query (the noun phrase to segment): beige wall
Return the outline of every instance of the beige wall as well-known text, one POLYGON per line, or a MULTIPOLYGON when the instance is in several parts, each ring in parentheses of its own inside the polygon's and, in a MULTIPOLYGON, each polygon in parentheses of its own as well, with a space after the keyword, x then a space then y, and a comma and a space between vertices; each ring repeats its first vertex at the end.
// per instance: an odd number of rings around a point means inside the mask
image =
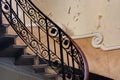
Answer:
POLYGON ((89 68, 90 72, 96 73, 102 75, 109 77, 115 80, 120 80, 120 75, 119 77, 120 73, 120 50, 104 51, 100 49, 96 49, 91 46, 91 38, 88 38, 84 39, 79 39, 75 40, 76 42, 81 48, 85 54, 86 57, 89 65, 89 68))

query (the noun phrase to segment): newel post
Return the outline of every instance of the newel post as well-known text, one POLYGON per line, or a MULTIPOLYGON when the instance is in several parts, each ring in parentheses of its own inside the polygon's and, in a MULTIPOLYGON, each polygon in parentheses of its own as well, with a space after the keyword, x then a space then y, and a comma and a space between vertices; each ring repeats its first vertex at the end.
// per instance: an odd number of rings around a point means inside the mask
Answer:
POLYGON ((2 24, 2 4, 1 1, 3 0, 0 0, 0 27, 2 24))

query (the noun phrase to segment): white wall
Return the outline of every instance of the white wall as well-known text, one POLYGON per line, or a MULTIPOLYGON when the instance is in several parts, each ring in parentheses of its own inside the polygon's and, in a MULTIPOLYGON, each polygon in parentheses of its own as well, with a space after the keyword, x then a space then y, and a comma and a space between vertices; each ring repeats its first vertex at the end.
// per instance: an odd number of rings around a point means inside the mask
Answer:
POLYGON ((78 38, 82 37, 81 36, 93 34, 96 32, 98 32, 102 34, 103 36, 102 41, 103 42, 99 43, 105 51, 106 50, 115 49, 120 48, 120 36, 119 38, 120 30, 120 9, 119 11, 120 4, 120 0, 68 0, 42 0, 36 1, 38 0, 32 0, 42 11, 54 21, 61 24, 63 28, 68 34, 78 38), (118 47, 113 47, 116 46, 118 47))

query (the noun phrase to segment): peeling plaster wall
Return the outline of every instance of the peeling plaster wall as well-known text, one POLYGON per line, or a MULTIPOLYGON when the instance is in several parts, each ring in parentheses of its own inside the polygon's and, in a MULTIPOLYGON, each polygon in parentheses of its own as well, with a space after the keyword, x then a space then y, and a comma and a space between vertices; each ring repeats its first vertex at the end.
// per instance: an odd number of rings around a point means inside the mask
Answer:
POLYGON ((87 5, 84 1, 80 2, 80 0, 68 0, 70 1, 66 0, 41 0, 38 2, 34 0, 33 0, 36 5, 49 17, 54 21, 57 23, 63 24, 62 25, 62 27, 64 27, 68 29, 72 32, 70 35, 74 35, 74 34, 76 35, 80 33, 78 32, 76 32, 80 29, 81 29, 83 30, 79 32, 81 33, 81 34, 87 31, 89 31, 86 24, 88 23, 87 18, 86 16, 85 18, 85 16, 87 12, 85 9, 86 9, 85 6, 86 5, 87 5), (83 26, 78 25, 80 24, 83 26), (83 28, 84 25, 84 29, 81 28, 83 28), (83 22, 85 23, 82 23, 83 22))
POLYGON ((59 24, 61 24, 61 26, 69 35, 74 36, 78 36, 78 37, 85 34, 91 34, 95 32, 101 32, 99 33, 103 34, 104 39, 102 43, 103 46, 106 47, 115 46, 119 46, 120 49, 120 37, 118 37, 120 33, 120 9, 119 11, 120 4, 120 0, 68 0, 43 0, 35 1, 37 0, 32 0, 44 13, 54 21, 59 24))
MULTIPOLYGON (((92 23, 88 21, 88 18, 90 18, 86 16, 88 12, 89 9, 87 8, 90 6, 85 6, 89 4, 89 2, 86 3, 86 1, 76 0, 68 0, 70 1, 64 0, 32 0, 32 3, 33 1, 36 5, 37 6, 49 17, 58 24, 60 24, 62 28, 63 28, 71 35, 75 35, 84 34, 84 33, 89 31, 92 32, 88 29, 92 29, 85 26, 87 26, 88 25, 92 23), (80 32, 77 30, 82 29, 80 32), (71 33, 68 32, 71 31, 71 33), (83 27, 84 25, 84 29, 83 27)), ((23 16, 21 15, 23 15, 22 11, 18 11, 20 12, 19 15, 19 16, 21 19, 22 21, 23 16)), ((13 8, 16 9, 16 5, 14 5, 15 4, 13 0, 13 3, 13 8)))

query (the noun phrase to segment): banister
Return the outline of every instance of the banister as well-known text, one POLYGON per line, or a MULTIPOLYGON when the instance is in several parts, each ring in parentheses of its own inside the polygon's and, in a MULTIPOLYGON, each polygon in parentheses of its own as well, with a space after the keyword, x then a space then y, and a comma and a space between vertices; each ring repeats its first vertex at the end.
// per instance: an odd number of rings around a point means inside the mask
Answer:
POLYGON ((11 26, 19 36, 32 51, 41 58, 46 61, 47 65, 48 63, 54 71, 55 70, 58 75, 62 76, 62 79, 65 80, 68 78, 68 79, 77 80, 88 80, 88 73, 89 73, 88 69, 88 65, 84 54, 80 48, 78 46, 71 38, 68 34, 67 34, 55 23, 49 18, 38 8, 33 4, 31 0, 10 0, 10 3, 9 0, 2 0, 2 11, 4 15, 10 24, 11 26), (37 34, 35 34, 36 30, 34 32, 33 26, 35 25, 37 29, 37 34), (30 21, 29 23, 31 28, 29 29, 26 25, 27 22, 30 21), (24 18, 19 17, 20 13, 19 9, 20 10, 22 11, 22 17, 24 18), (40 40, 42 39, 42 35, 44 36, 46 41, 40 40), (14 1, 16 5, 16 7, 11 7, 14 6, 12 3, 14 1), (76 69, 77 69, 79 73, 76 73, 76 69), (29 20, 26 20, 26 16, 29 19, 29 20))

